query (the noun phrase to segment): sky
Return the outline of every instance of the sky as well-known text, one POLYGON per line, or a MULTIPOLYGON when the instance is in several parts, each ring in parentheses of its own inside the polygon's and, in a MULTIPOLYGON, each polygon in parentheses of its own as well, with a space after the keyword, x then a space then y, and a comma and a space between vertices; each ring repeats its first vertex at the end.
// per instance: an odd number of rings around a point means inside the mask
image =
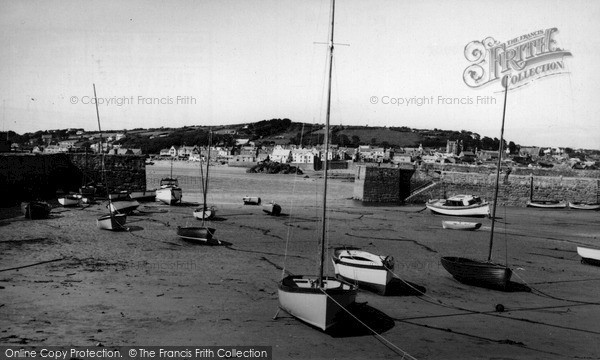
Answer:
MULTIPOLYGON (((328 42, 330 23, 330 0, 311 0, 89 1, 0 1, 0 69, 1 131, 12 130, 20 133, 51 129, 80 128, 98 130, 92 85, 96 86, 102 128, 110 130, 193 125, 228 125, 278 118, 307 123, 324 123, 328 42)), ((503 109, 504 89, 498 81, 474 88, 467 85, 462 75, 472 63, 464 56, 467 44, 491 37, 500 44, 540 30, 555 28, 554 45, 572 54, 559 59, 565 67, 560 73, 509 88, 506 105, 505 138, 521 145, 600 149, 600 55, 600 2, 592 0, 499 1, 385 0, 337 0, 335 16, 335 40, 331 120, 332 125, 358 125, 474 131, 482 136, 499 137, 503 109)))

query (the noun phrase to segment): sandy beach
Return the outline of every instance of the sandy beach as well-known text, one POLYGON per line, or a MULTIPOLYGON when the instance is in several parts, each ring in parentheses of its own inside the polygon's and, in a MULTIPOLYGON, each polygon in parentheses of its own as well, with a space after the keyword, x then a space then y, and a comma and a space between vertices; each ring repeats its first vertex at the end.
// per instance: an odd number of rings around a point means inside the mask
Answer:
MULTIPOLYGON (((218 208, 217 218, 211 223, 224 246, 204 246, 183 241, 176 236, 176 227, 200 224, 191 214, 201 197, 198 164, 175 164, 173 171, 183 189, 183 204, 172 207, 155 202, 145 203, 127 221, 128 232, 109 232, 96 229, 96 217, 106 213, 105 202, 77 208, 61 208, 56 202, 50 219, 32 221, 24 218, 17 207, 0 209, 0 345, 105 345, 273 346, 273 359, 389 359, 401 357, 403 351, 419 359, 600 359, 600 267, 581 264, 576 245, 600 247, 599 212, 521 208, 499 208, 493 259, 508 263, 514 272, 510 291, 503 292, 463 285, 452 278, 440 265, 440 256, 486 257, 491 220, 485 218, 481 229, 471 232, 443 230, 441 223, 446 217, 433 215, 422 206, 367 206, 352 200, 353 182, 343 178, 332 178, 329 189, 329 248, 344 245, 357 246, 374 253, 390 255, 396 259, 396 291, 385 297, 361 290, 355 315, 382 337, 376 336, 357 322, 334 334, 325 334, 281 312, 276 320, 272 319, 278 309, 277 284, 284 268, 294 274, 317 274, 320 188, 323 184, 319 174, 293 175, 246 174, 244 168, 211 167, 208 202, 218 208), (283 207, 283 216, 270 217, 258 206, 243 206, 242 196, 260 196, 264 202, 275 201, 283 207), (496 312, 496 304, 503 304, 505 312, 496 312)), ((148 188, 156 188, 161 177, 170 174, 168 162, 146 167, 148 188)), ((332 264, 328 262, 327 274, 333 275, 332 264)))

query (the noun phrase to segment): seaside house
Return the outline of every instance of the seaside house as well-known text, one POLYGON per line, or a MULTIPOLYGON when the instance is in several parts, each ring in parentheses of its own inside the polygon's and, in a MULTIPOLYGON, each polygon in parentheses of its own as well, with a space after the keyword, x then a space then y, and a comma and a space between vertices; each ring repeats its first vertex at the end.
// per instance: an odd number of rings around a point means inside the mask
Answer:
POLYGON ((271 162, 272 161, 283 163, 290 163, 292 160, 292 156, 291 151, 290 149, 286 149, 279 146, 278 146, 274 148, 270 158, 271 162))
POLYGON ((319 151, 315 149, 293 149, 291 153, 292 155, 292 162, 296 164, 314 164, 319 155, 319 151))
POLYGON ((161 157, 167 157, 171 156, 170 153, 170 149, 166 148, 168 149, 161 149, 159 155, 161 157))

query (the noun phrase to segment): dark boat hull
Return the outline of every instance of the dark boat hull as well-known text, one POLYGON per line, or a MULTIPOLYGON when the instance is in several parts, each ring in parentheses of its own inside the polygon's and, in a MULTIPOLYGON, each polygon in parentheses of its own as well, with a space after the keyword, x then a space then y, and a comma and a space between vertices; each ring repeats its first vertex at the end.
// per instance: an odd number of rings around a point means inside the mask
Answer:
POLYGON ((22 203, 21 207, 25 217, 32 220, 40 219, 44 219, 48 218, 51 208, 49 204, 45 202, 35 201, 30 202, 22 203))
POLYGON ((441 257, 442 266, 458 281, 466 284, 484 287, 488 287, 506 289, 509 283, 512 272, 509 268, 503 265, 487 262, 483 262, 465 258, 455 257, 441 257))
POLYGON ((215 228, 207 227, 178 227, 177 231, 177 235, 183 239, 190 241, 197 242, 206 243, 219 242, 212 238, 217 230, 215 228))

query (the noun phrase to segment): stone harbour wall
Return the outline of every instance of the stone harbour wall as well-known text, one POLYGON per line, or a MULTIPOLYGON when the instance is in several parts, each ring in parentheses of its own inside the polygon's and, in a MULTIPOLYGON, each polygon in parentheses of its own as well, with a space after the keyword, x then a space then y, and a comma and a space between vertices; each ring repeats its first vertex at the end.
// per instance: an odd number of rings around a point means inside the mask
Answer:
MULTIPOLYGON (((97 183, 102 182, 102 156, 94 154, 1 154, 0 158, 0 205, 10 206, 24 200, 41 199, 55 199, 57 191, 77 191, 79 187, 85 183, 97 183)), ((145 156, 133 155, 105 155, 105 166, 108 185, 111 191, 145 189, 146 184, 145 163, 145 156)))
POLYGON ((388 167, 366 166, 356 166, 353 198, 364 202, 399 203, 410 194, 410 179, 415 171, 411 169, 403 169, 395 167, 388 167))

